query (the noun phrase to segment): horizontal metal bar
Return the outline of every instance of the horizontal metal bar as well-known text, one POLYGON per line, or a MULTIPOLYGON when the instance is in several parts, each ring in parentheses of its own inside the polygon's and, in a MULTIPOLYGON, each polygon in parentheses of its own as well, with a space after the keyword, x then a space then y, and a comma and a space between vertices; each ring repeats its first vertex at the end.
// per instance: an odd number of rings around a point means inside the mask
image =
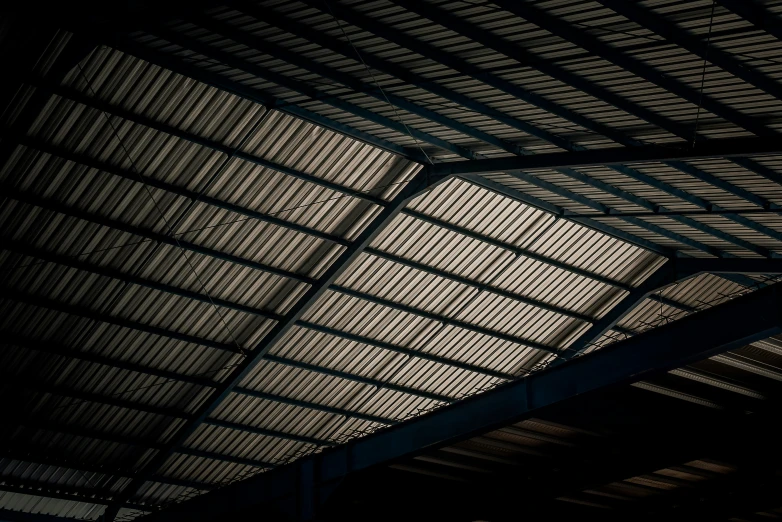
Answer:
POLYGON ((176 453, 205 459, 214 460, 267 469, 273 469, 278 465, 268 462, 222 454, 185 447, 178 447, 175 452, 176 453))
MULTIPOLYGON (((113 500, 109 498, 94 496, 94 492, 85 488, 76 488, 72 486, 65 486, 57 484, 49 484, 32 481, 27 481, 15 478, 11 480, 4 477, 0 477, 0 491, 22 494, 89 504, 103 505, 107 505, 113 500)), ((124 502, 123 507, 148 513, 155 511, 156 508, 147 505, 129 502, 124 502)))
MULTIPOLYGON (((482 242, 510 252, 545 264, 549 264, 555 267, 610 286, 627 290, 631 289, 631 286, 614 279, 547 257, 525 248, 516 246, 473 231, 464 227, 447 222, 412 209, 404 209, 402 213, 433 225, 482 242)), ((479 184, 484 184, 482 179, 479 184)))
POLYGON ((261 399, 324 412, 367 421, 379 424, 389 425, 397 423, 396 420, 344 409, 324 405, 287 397, 241 387, 237 387, 232 391, 235 393, 261 399))
MULTIPOLYGON (((708 216, 756 214, 775 215, 782 214, 782 209, 748 208, 722 209, 723 208, 714 209, 682 210, 669 210, 659 206, 658 209, 651 211, 626 211, 616 212, 607 217, 613 218, 632 217, 664 217, 687 216, 708 216)), ((606 218, 605 214, 596 212, 592 213, 583 212, 569 214, 568 217, 576 219, 581 218, 606 218)))
POLYGON ((0 238, 0 247, 4 249, 52 263, 73 268, 79 270, 149 288, 162 292, 205 303, 256 315, 273 320, 279 320, 281 316, 274 312, 251 307, 195 292, 152 280, 140 277, 105 266, 96 265, 82 261, 75 257, 58 254, 34 247, 27 243, 7 238, 0 238))
POLYGON ((739 157, 782 153, 782 143, 776 138, 753 137, 741 138, 715 139, 700 143, 694 148, 680 148, 653 146, 610 148, 589 151, 541 154, 519 157, 509 157, 441 163, 424 167, 433 180, 453 175, 479 175, 519 170, 554 169, 565 167, 576 167, 618 165, 630 163, 661 162, 668 161, 739 157))
POLYGON ((544 211, 559 217, 570 220, 607 235, 640 247, 665 257, 674 257, 677 253, 672 249, 668 248, 597 220, 589 218, 575 218, 569 210, 549 202, 488 178, 480 176, 472 176, 464 179, 470 182, 502 195, 522 202, 527 205, 544 211))
POLYGON ((189 133, 167 124, 112 104, 68 87, 48 82, 39 78, 32 77, 28 80, 31 85, 61 97, 106 113, 184 140, 216 151, 265 168, 303 180, 344 195, 379 205, 386 205, 385 201, 371 194, 372 190, 362 191, 349 188, 327 180, 242 151, 237 151, 219 142, 189 133))
MULTIPOLYGON (((581 173, 573 169, 557 169, 571 178, 652 211, 654 215, 660 215, 667 212, 670 218, 687 226, 741 247, 764 257, 770 257, 774 254, 766 248, 758 246, 750 242, 694 219, 673 213, 669 213, 668 209, 633 194, 581 173)), ((668 192, 678 192, 679 189, 660 182, 651 176, 647 176, 633 169, 633 178, 664 190, 674 189, 668 192)), ((626 212, 622 212, 611 209, 609 213, 619 219, 634 219, 634 216, 629 216, 626 212)), ((670 238, 672 233, 663 227, 663 235, 668 234, 670 238)), ((701 203, 708 209, 712 209, 710 204, 704 201, 701 203)), ((646 227, 655 225, 640 221, 646 227)), ((681 195, 691 200, 689 195, 681 195)), ((514 177, 520 174, 514 172, 514 177)))
POLYGON ((183 249, 250 268, 308 284, 312 284, 317 280, 308 276, 291 272, 285 270, 206 247, 181 239, 177 239, 169 235, 145 229, 103 216, 99 216, 76 208, 71 207, 53 199, 22 191, 5 183, 0 183, 0 190, 4 191, 5 196, 24 203, 36 206, 78 219, 118 230, 177 248, 183 249))
POLYGON ((290 433, 247 425, 220 419, 208 418, 203 421, 203 425, 213 426, 246 433, 250 433, 259 435, 310 444, 320 447, 334 444, 326 440, 303 436, 290 433))
POLYGON ((674 261, 675 268, 677 273, 682 274, 712 273, 719 274, 728 273, 751 274, 782 274, 782 259, 777 258, 773 259, 743 258, 714 259, 704 258, 679 258, 674 261))
POLYGON ((333 243, 345 246, 349 243, 346 239, 309 227, 290 222, 277 217, 250 209, 225 201, 164 181, 116 166, 106 162, 53 145, 37 138, 25 136, 15 138, 19 144, 96 170, 101 173, 108 174, 137 183, 141 183, 196 201, 235 213, 241 214, 254 220, 268 223, 333 243))
POLYGON ((444 403, 450 403, 455 401, 455 399, 444 395, 411 388, 380 380, 348 373, 303 362, 272 354, 267 354, 264 359, 275 363, 320 373, 377 387, 387 389, 405 394, 417 396, 444 403))
MULTIPOLYGON (((615 213, 614 209, 592 199, 549 182, 540 179, 533 175, 521 172, 511 172, 509 175, 524 182, 566 198, 572 201, 599 211, 605 216, 610 216, 615 213)), ((647 222, 638 218, 628 217, 619 217, 619 219, 637 227, 641 228, 717 257, 724 257, 728 254, 716 248, 678 233, 672 232, 664 227, 647 222)), ((768 250, 761 248, 709 226, 688 218, 683 218, 688 226, 734 243, 754 253, 766 256, 770 254, 768 250)))
POLYGON ((131 400, 122 398, 123 392, 107 395, 74 389, 44 381, 19 380, 17 375, 0 374, 0 378, 5 382, 16 381, 16 386, 31 391, 51 394, 76 399, 70 404, 75 405, 85 403, 98 403, 141 412, 181 419, 186 419, 190 416, 183 411, 177 409, 146 404, 131 400))
POLYGON ((455 442, 512 423, 585 394, 636 381, 710 356, 782 332, 782 287, 773 285, 638 335, 587 355, 475 396, 401 424, 299 460, 289 465, 174 506, 157 515, 145 517, 146 522, 163 521, 167 522, 208 520, 217 516, 226 517, 232 511, 286 497, 295 493, 303 465, 315 469, 314 486, 325 485, 352 473, 455 442))
POLYGON ((115 359, 91 352, 82 351, 59 344, 53 341, 34 340, 14 332, 0 330, 0 337, 5 345, 17 345, 25 348, 63 357, 71 358, 97 364, 113 367, 127 371, 155 376, 164 379, 183 382, 205 387, 217 387, 219 383, 210 379, 196 375, 187 375, 145 365, 115 359))
MULTIPOLYGON (((135 476, 136 472, 129 469, 123 469, 103 466, 99 463, 93 463, 53 457, 51 453, 51 448, 24 445, 23 451, 6 449, 0 451, 0 459, 4 459, 41 465, 50 467, 74 470, 85 473, 93 473, 108 476, 129 478, 135 476)), ((155 482, 186 487, 208 491, 216 488, 215 484, 162 476, 158 475, 153 478, 155 482)))
POLYGON ((351 289, 340 285, 332 285, 330 289, 333 291, 407 313, 423 317, 433 321, 439 322, 484 335, 500 339, 509 342, 551 353, 557 354, 557 349, 539 342, 523 338, 497 330, 494 330, 470 323, 399 303, 351 289))
POLYGON ((4 522, 74 522, 73 518, 40 513, 35 513, 11 510, 10 509, 0 508, 0 519, 4 522))
POLYGON ((364 253, 377 257, 446 279, 515 301, 558 314, 567 316, 585 322, 594 322, 594 317, 548 303, 539 299, 531 298, 490 285, 476 281, 472 279, 439 269, 374 248, 365 248, 364 253))
POLYGON ((296 324, 300 327, 363 344, 425 360, 462 369, 468 371, 491 376, 495 378, 506 380, 513 380, 515 376, 501 372, 491 370, 480 366, 443 357, 420 350, 405 347, 342 331, 337 329, 306 321, 300 320, 296 324))

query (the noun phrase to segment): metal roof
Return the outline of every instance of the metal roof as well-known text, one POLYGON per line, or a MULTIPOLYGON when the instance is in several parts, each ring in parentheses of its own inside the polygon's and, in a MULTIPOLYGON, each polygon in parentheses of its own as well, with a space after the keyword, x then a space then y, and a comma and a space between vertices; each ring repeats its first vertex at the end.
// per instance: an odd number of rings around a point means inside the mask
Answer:
MULTIPOLYGON (((698 274, 634 301, 667 260, 676 258, 777 259, 782 253, 782 165, 775 154, 536 169, 454 177, 413 192, 431 164, 650 145, 697 152, 699 144, 749 136, 774 137, 780 124, 780 44, 776 3, 763 6, 772 21, 764 28, 724 3, 648 1, 626 6, 614 1, 472 2, 345 1, 321 2, 200 3, 160 17, 150 8, 92 26, 75 16, 46 22, 57 30, 34 32, 41 48, 19 76, 19 86, 3 115, 0 180, 2 376, 14 410, 3 440, 0 509, 95 521, 108 505, 123 520, 143 515, 464 398, 754 289, 774 279, 763 275, 698 274)), ((717 364, 767 377, 779 364, 744 355, 748 348, 715 358, 717 364)), ((749 397, 761 392, 742 382, 727 391, 749 397)), ((14 30, 11 16, 4 23, 5 44, 13 50, 14 30)), ((674 377, 716 387, 688 369, 674 377)), ((668 387, 653 383, 637 385, 669 396, 668 387)))

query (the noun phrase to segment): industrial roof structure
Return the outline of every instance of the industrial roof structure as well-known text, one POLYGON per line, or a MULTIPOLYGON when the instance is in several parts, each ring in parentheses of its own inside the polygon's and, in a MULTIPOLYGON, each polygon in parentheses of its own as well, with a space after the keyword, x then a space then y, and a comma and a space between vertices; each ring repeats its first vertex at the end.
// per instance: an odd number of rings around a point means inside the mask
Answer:
POLYGON ((2 107, 0 239, 0 373, 6 412, 0 449, 0 521, 301 519, 496 520, 596 514, 604 519, 745 520, 782 518, 779 450, 772 434, 782 383, 782 263, 782 3, 744 0, 502 0, 332 0, 222 1, 51 6, 5 6, 0 37, 8 81, 2 107))

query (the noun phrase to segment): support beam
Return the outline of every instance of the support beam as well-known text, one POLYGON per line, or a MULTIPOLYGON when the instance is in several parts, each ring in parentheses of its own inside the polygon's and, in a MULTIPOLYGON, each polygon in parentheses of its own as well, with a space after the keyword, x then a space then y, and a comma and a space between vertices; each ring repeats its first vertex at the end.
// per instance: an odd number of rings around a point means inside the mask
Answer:
POLYGON ((679 258, 674 261, 677 277, 688 277, 702 273, 727 274, 753 274, 757 275, 772 274, 782 274, 782 259, 734 258, 715 259, 701 258, 679 258))
POLYGON ((467 399, 456 404, 318 454, 303 458, 289 465, 188 501, 144 519, 148 522, 199 521, 228 516, 226 505, 235 510, 290 496, 294 491, 300 466, 314 464, 317 471, 316 487, 341 479, 348 474, 462 440, 476 434, 509 424, 581 395, 636 381, 782 332, 782 285, 772 285, 762 289, 633 337, 587 355, 467 399))
POLYGON ((770 12, 755 0, 717 0, 717 2, 740 16, 760 29, 782 41, 782 23, 777 15, 770 12))
MULTIPOLYGON (((564 188, 524 172, 511 172, 509 175, 522 181, 598 211, 605 217, 614 217, 619 220, 677 242, 716 257, 731 257, 728 253, 679 233, 670 231, 666 228, 641 219, 621 215, 621 212, 581 194, 564 188)), ((694 229, 734 244, 755 254, 770 258, 772 253, 766 248, 756 246, 749 242, 693 219, 685 217, 674 217, 672 219, 677 220, 694 229)), ((639 198, 628 196, 626 199, 636 202, 639 198)))
POLYGON ((631 21, 663 38, 666 43, 672 43, 705 60, 749 84, 777 99, 782 99, 782 85, 758 71, 752 69, 718 47, 691 35, 651 9, 645 8, 634 2, 628 2, 624 0, 596 0, 600 3, 631 21))
POLYGON ((149 477, 156 474, 159 469, 178 448, 186 443, 187 439, 256 366, 337 279, 358 257, 362 251, 398 214, 409 201, 423 191, 432 188, 425 171, 419 171, 399 192, 388 205, 371 220, 350 246, 341 253, 318 281, 309 288, 286 315, 285 319, 277 323, 264 337, 256 348, 239 363, 224 380, 222 385, 214 390, 199 409, 193 419, 185 424, 171 438, 171 442, 148 463, 141 472, 139 477, 130 482, 118 496, 116 504, 108 507, 104 517, 107 522, 115 518, 121 504, 133 496, 149 477))
POLYGON ((574 213, 560 206, 494 181, 488 178, 480 176, 470 176, 465 178, 470 182, 502 195, 557 216, 560 216, 597 231, 640 247, 665 257, 672 257, 676 254, 674 250, 612 226, 606 224, 590 217, 573 216, 574 213))
POLYGON ((257 262, 184 240, 175 238, 167 234, 143 228, 118 220, 95 214, 73 207, 64 204, 52 198, 45 198, 29 192, 19 190, 7 183, 0 181, 0 189, 7 197, 24 203, 60 213, 71 217, 114 229, 146 239, 168 245, 175 248, 189 251, 229 262, 310 285, 315 284, 317 280, 309 276, 292 272, 262 263, 257 262))
POLYGON ((536 6, 531 2, 519 2, 512 0, 497 0, 496 4, 504 9, 581 48, 590 53, 603 58, 617 66, 687 101, 696 107, 700 106, 710 112, 759 136, 770 136, 775 133, 758 120, 726 105, 708 95, 701 95, 700 91, 670 76, 661 74, 645 63, 599 39, 536 6))
POLYGON ((698 144, 695 148, 673 148, 654 146, 611 148, 590 151, 558 153, 519 157, 510 157, 442 163, 425 167, 434 181, 452 175, 482 175, 502 172, 541 169, 556 169, 566 167, 608 166, 626 163, 640 163, 720 158, 743 157, 757 155, 776 155, 782 153, 782 144, 778 138, 735 138, 712 140, 698 144))
POLYGON ((0 521, 7 522, 74 522, 75 519, 68 517, 63 517, 40 513, 36 513, 24 512, 6 509, 0 509, 0 521))
POLYGON ((618 322, 653 292, 676 281, 676 274, 674 270, 675 260, 668 260, 652 274, 640 285, 632 290, 618 303, 611 308, 600 320, 595 323, 569 346, 563 359, 569 359, 581 355, 587 348, 607 331, 614 327, 618 322))
POLYGON ((419 150, 405 147, 373 135, 272 96, 264 92, 227 79, 222 75, 211 73, 204 69, 191 65, 172 55, 161 54, 153 49, 111 32, 102 32, 96 35, 102 42, 123 52, 195 80, 270 108, 279 110, 317 125, 420 163, 427 163, 427 159, 419 150))

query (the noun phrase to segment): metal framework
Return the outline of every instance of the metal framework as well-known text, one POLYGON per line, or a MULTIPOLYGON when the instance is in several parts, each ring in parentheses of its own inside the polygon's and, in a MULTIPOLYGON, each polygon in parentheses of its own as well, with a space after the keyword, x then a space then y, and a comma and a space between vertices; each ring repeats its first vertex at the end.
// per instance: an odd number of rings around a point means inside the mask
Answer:
POLYGON ((732 348, 779 333, 782 329, 782 296, 779 285, 773 285, 609 346, 552 369, 540 372, 391 428, 297 461, 290 465, 173 507, 162 514, 149 516, 144 520, 187 521, 207 520, 216 516, 225 516, 225 506, 238 510, 293 495, 305 495, 302 520, 310 519, 317 503, 329 493, 329 488, 347 474, 388 462, 514 422, 539 410, 581 395, 643 378, 650 374, 679 367, 732 348))
MULTIPOLYGON (((696 207, 708 215, 721 215, 769 240, 782 241, 782 232, 645 174, 630 164, 659 162, 764 211, 779 211, 781 205, 687 163, 694 160, 724 158, 760 176, 779 183, 782 177, 753 158, 782 153, 778 136, 765 123, 667 76, 656 73, 640 61, 526 2, 500 1, 498 6, 661 88, 757 135, 753 137, 707 140, 695 133, 692 146, 652 146, 500 77, 453 54, 348 7, 305 0, 311 8, 333 16, 509 96, 622 145, 593 151, 541 126, 507 114, 371 52, 361 51, 360 62, 409 85, 566 151, 535 155, 521 146, 400 94, 387 93, 376 86, 192 8, 178 6, 184 19, 210 32, 319 76, 356 94, 361 94, 481 143, 480 147, 462 145, 340 97, 216 47, 165 24, 171 13, 148 19, 137 13, 112 28, 86 33, 83 24, 64 20, 78 31, 45 79, 24 71, 19 74, 38 89, 0 148, 0 164, 6 164, 16 144, 96 169, 110 176, 137 181, 139 175, 25 134, 51 95, 63 97, 184 140, 331 189, 379 210, 355 240, 349 240, 145 176, 144 184, 320 239, 342 248, 322 277, 314 278, 262 264, 83 211, 3 184, 4 195, 15 200, 128 233, 308 284, 306 294, 284 315, 228 301, 52 253, 4 238, 3 248, 128 283, 277 321, 274 327, 223 382, 176 374, 26 339, 15 341, 36 350, 195 384, 209 390, 209 397, 194 414, 33 382, 17 383, 40 391, 185 420, 168 443, 124 438, 121 442, 159 450, 156 454, 108 504, 103 520, 112 521, 146 481, 163 480, 158 471, 172 454, 180 453, 268 468, 273 464, 213 454, 186 447, 186 441, 200 425, 207 424, 325 447, 332 441, 261 429, 211 417, 230 392, 388 425, 389 429, 150 516, 151 520, 205 520, 232 508, 297 495, 301 501, 297 516, 308 520, 335 482, 348 473, 422 451, 509 422, 572 397, 683 364, 780 331, 780 291, 775 285, 585 356, 575 358, 654 291, 700 273, 721 274, 748 287, 756 282, 745 275, 782 274, 782 260, 776 250, 683 214, 672 218, 711 239, 698 240, 536 176, 535 171, 549 169, 661 217, 675 212, 646 198, 575 170, 581 167, 604 166, 696 207), (362 254, 371 255, 583 321, 590 325, 553 368, 407 422, 246 389, 239 384, 262 359, 424 397, 449 405, 455 398, 269 355, 269 351, 295 326, 508 381, 514 376, 317 325, 302 318, 327 289, 437 321, 445 317, 336 285, 335 281, 362 254), (65 74, 95 47, 93 38, 172 71, 411 159, 423 166, 392 200, 385 200, 225 146, 60 85, 65 74), (414 198, 455 176, 668 257, 668 261, 641 285, 633 287, 404 208, 414 198), (605 283, 628 293, 620 302, 600 318, 526 298, 375 249, 368 246, 400 212, 605 283), (386 138, 321 113, 303 101, 294 103, 190 63, 173 53, 156 50, 131 37, 130 28, 159 36, 183 51, 196 53, 242 73, 267 80, 301 96, 392 132, 386 138), (588 217, 489 177, 500 172, 596 212, 588 217), (464 160, 432 163, 423 149, 398 143, 407 138, 464 160), (709 259, 681 257, 675 248, 658 244, 659 238, 711 255, 709 259), (756 259, 741 258, 709 242, 714 238, 760 257, 756 259), (480 148, 488 145, 514 156, 485 159, 480 148)), ((434 5, 398 0, 400 5, 453 31, 681 138, 693 137, 691 129, 584 79, 434 5)), ((775 80, 744 65, 728 53, 703 47, 702 42, 650 10, 613 0, 599 0, 605 6, 775 98, 782 98, 782 89, 775 80)), ((54 310, 233 353, 233 345, 123 319, 4 288, 4 296, 54 310)), ((357 50, 350 44, 285 16, 238 0, 228 3, 237 10, 353 61, 357 50)), ((718 0, 723 5, 779 39, 782 26, 754 3, 718 0)), ((555 354, 558 350, 542 343, 447 319, 462 328, 555 354)), ((72 430, 96 438, 112 436, 55 424, 49 429, 72 430)), ((30 520, 22 514, 2 512, 0 518, 30 520)), ((657 298, 686 311, 691 308, 666 298, 657 298)))

